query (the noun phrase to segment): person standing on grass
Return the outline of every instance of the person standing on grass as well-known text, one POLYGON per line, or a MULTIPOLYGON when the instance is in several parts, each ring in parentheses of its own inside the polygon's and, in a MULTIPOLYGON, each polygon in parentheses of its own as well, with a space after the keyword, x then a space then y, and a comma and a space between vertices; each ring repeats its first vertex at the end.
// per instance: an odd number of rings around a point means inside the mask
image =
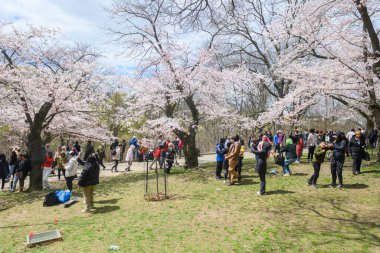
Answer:
POLYGON ((291 169, 290 171, 289 165, 295 162, 297 158, 296 149, 297 138, 296 137, 292 137, 292 143, 287 144, 287 145, 280 150, 281 153, 285 152, 286 154, 286 159, 284 160, 283 169, 283 176, 291 176, 292 174, 291 169))
POLYGON ((231 139, 231 142, 232 144, 230 148, 228 153, 225 158, 229 162, 229 166, 228 170, 230 182, 229 185, 235 185, 235 182, 238 177, 238 175, 235 170, 236 167, 238 162, 238 158, 240 153, 241 147, 240 143, 240 139, 238 135, 237 135, 231 139))
POLYGON ((312 164, 314 169, 314 173, 308 181, 308 185, 312 185, 316 190, 317 188, 317 179, 318 181, 321 165, 324 161, 326 154, 326 144, 325 142, 321 142, 317 147, 314 152, 314 156, 312 159, 312 164))
POLYGON ((12 192, 14 192, 16 189, 18 180, 20 183, 20 192, 23 192, 24 188, 24 183, 27 176, 30 170, 32 169, 30 160, 28 155, 24 154, 21 154, 23 155, 20 155, 20 160, 16 169, 14 178, 13 187, 11 191, 12 192))
POLYGON ((236 170, 238 174, 238 180, 239 184, 241 181, 241 177, 242 179, 241 175, 243 163, 245 148, 244 140, 241 139, 240 142, 241 147, 238 159, 238 163, 236 167, 236 170))
POLYGON ((364 140, 365 139, 361 138, 362 134, 359 130, 356 130, 354 137, 353 135, 349 141, 348 148, 348 150, 353 160, 352 167, 352 172, 355 176, 356 175, 360 174, 362 160, 364 156, 365 152, 366 145, 364 140))
MULTIPOLYGON (((229 162, 228 160, 224 158, 223 167, 224 169, 224 183, 227 183, 228 175, 229 162)), ((226 137, 225 140, 226 140, 224 144, 224 151, 225 149, 224 157, 228 154, 230 148, 231 148, 232 143, 229 139, 231 138, 226 137)))
POLYGON ((94 147, 90 139, 89 141, 88 139, 85 152, 83 160, 86 161, 90 154, 92 154, 96 151, 94 151, 94 147))
POLYGON ((98 159, 95 154, 91 154, 88 158, 84 165, 84 167, 78 180, 78 186, 79 188, 83 188, 83 193, 85 205, 85 209, 81 211, 83 212, 92 212, 94 208, 94 196, 95 186, 99 184, 99 178, 100 168, 97 162, 98 159))
POLYGON ((296 162, 299 163, 300 163, 300 160, 302 157, 304 145, 304 142, 301 134, 297 133, 295 137, 297 138, 296 153, 297 157, 296 162))
POLYGON ((18 160, 17 154, 14 148, 12 148, 10 157, 9 158, 9 172, 8 176, 10 184, 10 189, 12 189, 13 180, 12 176, 16 173, 14 173, 16 162, 17 164, 17 158, 18 160))
POLYGON ((64 165, 66 162, 66 154, 64 152, 60 152, 57 158, 56 159, 58 171, 58 180, 62 179, 61 178, 61 171, 63 176, 65 179, 65 172, 66 174, 64 165))
POLYGON ((113 172, 114 169, 116 173, 117 171, 118 173, 117 167, 119 163, 119 162, 122 158, 121 156, 121 152, 122 144, 120 144, 122 143, 118 144, 117 148, 112 152, 114 164, 111 168, 111 172, 113 172))
POLYGON ((347 144, 343 137, 343 136, 342 132, 338 131, 336 137, 336 139, 333 135, 334 141, 334 142, 329 144, 328 147, 329 149, 333 150, 333 154, 331 162, 331 166, 332 182, 330 186, 332 188, 336 187, 337 188, 343 188, 343 167, 345 159, 345 152, 347 144), (340 184, 336 185, 336 180, 338 176, 339 183, 340 184))
POLYGON ((176 152, 174 148, 172 143, 168 145, 170 146, 169 147, 166 155, 166 159, 167 165, 165 173, 168 174, 170 174, 171 169, 173 165, 175 158, 176 152))
POLYGON ((258 164, 257 169, 260 179, 260 189, 257 193, 258 197, 259 196, 265 195, 266 191, 266 178, 267 164, 267 160, 270 155, 270 151, 272 147, 272 145, 268 142, 264 142, 259 146, 261 147, 254 145, 252 151, 256 156, 257 154, 258 164))
POLYGON ((68 156, 69 161, 68 162, 65 167, 66 172, 65 173, 66 176, 65 177, 67 188, 71 191, 72 191, 73 185, 73 181, 76 176, 77 176, 77 172, 79 165, 77 159, 78 161, 78 157, 76 153, 72 151, 71 151, 68 156))
POLYGON ((42 165, 43 173, 42 184, 43 190, 49 190, 51 187, 51 185, 48 180, 50 173, 51 175, 54 158, 52 152, 51 153, 50 151, 46 153, 46 155, 44 163, 42 165))
POLYGON ((306 143, 309 148, 308 151, 308 163, 310 163, 313 159, 314 152, 317 146, 318 146, 318 142, 317 135, 315 133, 315 129, 310 129, 310 132, 307 138, 307 142, 306 143))
POLYGON ((100 164, 103 168, 103 170, 106 168, 104 164, 103 165, 103 161, 105 157, 105 150, 103 146, 104 145, 99 145, 97 149, 98 160, 99 166, 100 164))
POLYGON ((5 154, 0 154, 0 171, 1 187, 1 191, 4 191, 5 182, 8 176, 9 172, 9 166, 6 160, 6 158, 5 154))
POLYGON ((221 138, 219 142, 216 146, 216 165, 215 178, 218 179, 222 179, 221 173, 223 168, 224 156, 226 152, 226 151, 224 148, 225 139, 223 138, 221 138))

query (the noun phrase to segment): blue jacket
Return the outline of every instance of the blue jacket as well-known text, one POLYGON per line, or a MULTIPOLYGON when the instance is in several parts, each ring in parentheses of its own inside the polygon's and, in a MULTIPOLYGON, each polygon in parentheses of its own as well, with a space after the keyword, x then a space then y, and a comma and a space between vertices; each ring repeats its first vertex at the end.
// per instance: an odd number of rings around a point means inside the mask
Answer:
POLYGON ((277 133, 274 137, 274 144, 276 145, 280 143, 278 143, 279 139, 277 133))
POLYGON ((138 147, 138 143, 137 138, 132 138, 129 143, 131 147, 131 145, 134 145, 137 149, 138 147))
POLYGON ((224 145, 218 144, 216 146, 216 160, 217 162, 224 161, 224 158, 225 150, 223 146, 224 145))

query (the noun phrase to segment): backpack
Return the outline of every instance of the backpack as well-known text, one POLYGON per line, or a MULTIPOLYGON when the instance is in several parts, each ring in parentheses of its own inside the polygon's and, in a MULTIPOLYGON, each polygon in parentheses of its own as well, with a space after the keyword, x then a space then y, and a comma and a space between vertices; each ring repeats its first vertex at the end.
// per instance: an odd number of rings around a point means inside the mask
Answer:
POLYGON ((45 197, 43 203, 43 207, 52 206, 59 204, 59 202, 58 198, 55 193, 55 191, 48 193, 45 197))
POLYGON ((113 149, 111 153, 112 156, 115 156, 117 153, 116 149, 113 149))
POLYGON ((278 155, 275 159, 275 164, 282 166, 283 165, 285 160, 282 153, 278 155))

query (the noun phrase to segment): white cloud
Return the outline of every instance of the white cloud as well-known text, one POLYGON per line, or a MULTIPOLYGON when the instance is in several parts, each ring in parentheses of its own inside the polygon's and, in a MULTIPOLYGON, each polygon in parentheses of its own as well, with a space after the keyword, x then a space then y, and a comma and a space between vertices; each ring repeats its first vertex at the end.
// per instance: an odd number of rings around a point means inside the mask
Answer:
POLYGON ((27 23, 54 28, 59 28, 62 34, 62 39, 64 39, 84 42, 92 45, 104 53, 105 57, 102 61, 106 64, 114 67, 120 71, 120 66, 125 66, 121 69, 131 69, 136 63, 115 56, 120 48, 118 45, 109 43, 109 36, 105 29, 113 24, 101 6, 112 4, 110 0, 106 1, 98 0, 1 0, 0 16, 0 20, 11 21, 19 28, 25 27, 27 23))

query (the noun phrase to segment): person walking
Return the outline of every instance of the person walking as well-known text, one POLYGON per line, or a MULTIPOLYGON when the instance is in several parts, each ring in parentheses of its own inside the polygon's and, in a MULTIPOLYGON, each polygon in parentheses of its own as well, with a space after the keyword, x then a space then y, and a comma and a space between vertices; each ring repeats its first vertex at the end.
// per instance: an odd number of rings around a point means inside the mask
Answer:
POLYGON ((117 148, 112 152, 114 164, 111 168, 111 172, 113 172, 114 169, 116 173, 117 171, 118 173, 117 167, 119 163, 119 162, 122 158, 121 156, 121 152, 122 144, 120 144, 122 143, 118 144, 117 148))
POLYGON ((343 174, 342 176, 344 162, 345 160, 345 152, 347 144, 343 137, 343 133, 339 131, 338 131, 335 139, 335 135, 334 137, 334 142, 329 144, 328 143, 328 148, 334 151, 333 152, 331 163, 331 168, 332 182, 330 186, 332 188, 336 187, 337 188, 343 188, 343 174), (339 183, 340 184, 336 185, 336 180, 338 176, 339 183))
POLYGON ((314 171, 314 173, 308 181, 308 185, 311 185, 315 188, 313 189, 317 189, 317 179, 318 181, 321 165, 324 161, 326 154, 326 144, 325 142, 321 142, 317 147, 313 153, 314 153, 314 157, 312 159, 312 163, 314 171))
POLYGON ((54 163, 54 158, 52 152, 48 151, 50 152, 46 152, 46 155, 44 163, 42 165, 43 173, 42 184, 43 190, 48 190, 51 188, 51 184, 49 183, 48 179, 52 171, 53 161, 54 163))
POLYGON ((73 151, 70 151, 68 157, 69 160, 65 167, 66 172, 65 175, 66 175, 65 178, 67 187, 71 192, 73 188, 73 181, 74 179, 77 175, 77 171, 79 167, 78 158, 77 153, 73 151))
POLYGON ((268 142, 264 142, 262 145, 258 146, 254 145, 252 151, 256 156, 257 154, 258 164, 257 169, 260 179, 260 189, 257 193, 258 196, 262 196, 265 195, 266 191, 266 180, 267 164, 267 160, 270 154, 270 149, 271 151, 272 145, 268 142))
POLYGON ((309 147, 308 152, 308 163, 310 163, 313 159, 314 152, 316 148, 318 145, 318 140, 317 136, 315 132, 315 129, 310 129, 310 132, 307 138, 306 146, 307 145, 309 147))
POLYGON ((225 139, 223 138, 221 138, 219 142, 216 146, 216 165, 215 178, 218 179, 223 179, 222 175, 221 174, 223 169, 224 157, 225 153, 226 155, 226 150, 224 147, 225 139))
POLYGON ((296 149, 297 138, 296 137, 292 137, 292 143, 289 143, 279 151, 282 153, 286 152, 286 159, 284 160, 283 169, 283 176, 289 176, 293 173, 292 172, 289 167, 289 165, 295 162, 297 158, 296 149))
POLYGON ((361 138, 362 133, 358 130, 356 130, 354 137, 353 135, 349 141, 348 147, 348 151, 353 160, 352 167, 352 172, 355 176, 356 175, 360 174, 362 160, 364 156, 365 152, 366 145, 364 140, 365 139, 361 138))
POLYGON ((85 209, 81 211, 85 213, 92 212, 94 208, 94 196, 95 186, 99 184, 99 180, 100 168, 97 162, 98 158, 95 154, 91 154, 88 158, 84 165, 84 167, 78 180, 78 187, 83 189, 83 193, 85 205, 85 209))
POLYGON ((239 139, 240 139, 238 135, 237 135, 231 139, 231 143, 232 143, 231 147, 229 149, 228 153, 225 158, 229 162, 229 166, 228 171, 230 183, 229 182, 230 187, 231 185, 235 185, 235 182, 238 177, 238 175, 236 171, 235 170, 236 167, 238 162, 238 158, 240 153, 241 147, 239 139))
POLYGON ((126 169, 124 170, 128 171, 131 171, 131 166, 133 162, 134 158, 134 154, 135 150, 136 147, 133 145, 131 145, 128 150, 127 152, 126 159, 127 164, 128 164, 126 169))

